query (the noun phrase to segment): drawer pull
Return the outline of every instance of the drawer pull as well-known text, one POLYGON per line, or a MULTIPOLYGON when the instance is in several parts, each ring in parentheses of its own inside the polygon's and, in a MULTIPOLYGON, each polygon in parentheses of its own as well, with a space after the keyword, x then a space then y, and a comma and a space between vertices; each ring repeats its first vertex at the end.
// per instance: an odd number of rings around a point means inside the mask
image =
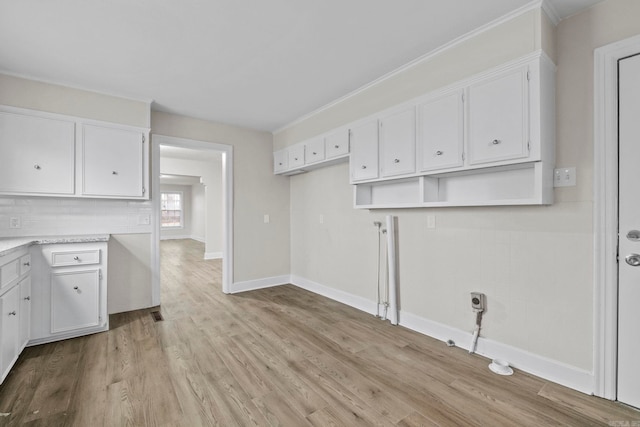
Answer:
POLYGON ((11 315, 16 316, 17 314, 17 313, 14 309, 14 311, 8 313, 9 316, 13 316, 11 315))
POLYGON ((501 141, 496 139, 495 138, 492 142, 493 145, 497 145, 501 143, 501 141))

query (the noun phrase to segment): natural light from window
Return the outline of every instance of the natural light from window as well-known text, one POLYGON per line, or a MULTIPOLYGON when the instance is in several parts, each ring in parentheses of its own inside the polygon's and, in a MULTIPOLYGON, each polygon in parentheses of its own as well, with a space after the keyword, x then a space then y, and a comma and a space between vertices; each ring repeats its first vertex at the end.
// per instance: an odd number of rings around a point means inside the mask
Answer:
POLYGON ((182 192, 161 192, 161 227, 166 228, 170 228, 183 227, 182 192))

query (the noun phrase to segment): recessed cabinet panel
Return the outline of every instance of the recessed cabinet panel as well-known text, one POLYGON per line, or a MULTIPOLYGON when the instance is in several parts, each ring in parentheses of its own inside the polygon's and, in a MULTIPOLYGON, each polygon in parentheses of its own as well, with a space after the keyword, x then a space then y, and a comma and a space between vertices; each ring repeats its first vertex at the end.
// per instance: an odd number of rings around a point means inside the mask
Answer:
POLYGON ((351 129, 351 154, 350 163, 351 177, 352 181, 359 181, 378 178, 378 121, 375 120, 365 123, 351 129))
POLYGON ((51 332, 56 333, 100 325, 99 298, 99 269, 94 270, 87 270, 63 272, 54 272, 51 276, 51 332))
POLYGON ((11 283, 19 277, 20 273, 20 259, 16 259, 12 261, 0 266, 0 290, 11 284, 11 283))
POLYGON ((144 141, 144 136, 142 132, 89 125, 83 125, 83 195, 94 196, 125 197, 143 197, 145 191, 143 187, 144 177, 143 156, 145 152, 144 141))
POLYGON ((305 148, 304 144, 297 144, 288 148, 288 169, 291 169, 305 165, 305 148))
POLYGON ((420 171, 428 171, 462 166, 463 162, 462 156, 464 139, 463 92, 461 90, 426 102, 418 106, 418 154, 420 171))
POLYGON ((316 138, 305 143, 305 164, 311 164, 316 163, 325 159, 325 147, 324 138, 320 137, 321 138, 316 138))
POLYGON ((391 177, 406 174, 410 174, 415 172, 415 107, 410 108, 382 118, 380 122, 381 168, 381 173, 383 177, 391 177))
POLYGON ((527 67, 522 67, 503 74, 491 79, 474 84, 469 87, 469 160, 470 164, 486 163, 528 157, 529 120, 527 67))
POLYGON ((345 155, 349 153, 349 129, 343 129, 341 130, 330 134, 325 137, 326 153, 326 158, 328 159, 345 155))
POLYGON ((0 112, 0 158, 2 162, 0 169, 0 193, 46 193, 62 195, 69 195, 74 194, 75 173, 74 167, 75 157, 75 123, 71 121, 44 118, 4 112, 0 112))

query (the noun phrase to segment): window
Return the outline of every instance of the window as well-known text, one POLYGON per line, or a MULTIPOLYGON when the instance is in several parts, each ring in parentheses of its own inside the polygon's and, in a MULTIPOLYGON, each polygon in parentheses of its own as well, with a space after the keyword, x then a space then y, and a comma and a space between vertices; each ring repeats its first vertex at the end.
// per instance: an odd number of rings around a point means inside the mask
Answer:
POLYGON ((176 227, 183 227, 183 219, 182 196, 182 192, 161 192, 161 227, 165 228, 176 227))

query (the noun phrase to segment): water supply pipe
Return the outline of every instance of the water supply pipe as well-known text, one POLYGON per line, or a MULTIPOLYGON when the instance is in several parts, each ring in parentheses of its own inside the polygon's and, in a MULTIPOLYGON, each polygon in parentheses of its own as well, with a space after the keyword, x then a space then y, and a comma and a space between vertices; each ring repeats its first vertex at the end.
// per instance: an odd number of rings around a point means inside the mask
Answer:
POLYGON ((482 309, 475 309, 476 313, 476 323, 473 334, 472 339, 471 345, 469 351, 470 355, 471 354, 475 353, 476 348, 479 335, 481 327, 481 323, 483 311, 482 309))
POLYGON ((398 325, 397 291, 397 272, 396 268, 397 264, 396 255, 395 228, 395 217, 391 215, 386 215, 387 243, 388 274, 389 310, 389 320, 392 325, 398 325))

